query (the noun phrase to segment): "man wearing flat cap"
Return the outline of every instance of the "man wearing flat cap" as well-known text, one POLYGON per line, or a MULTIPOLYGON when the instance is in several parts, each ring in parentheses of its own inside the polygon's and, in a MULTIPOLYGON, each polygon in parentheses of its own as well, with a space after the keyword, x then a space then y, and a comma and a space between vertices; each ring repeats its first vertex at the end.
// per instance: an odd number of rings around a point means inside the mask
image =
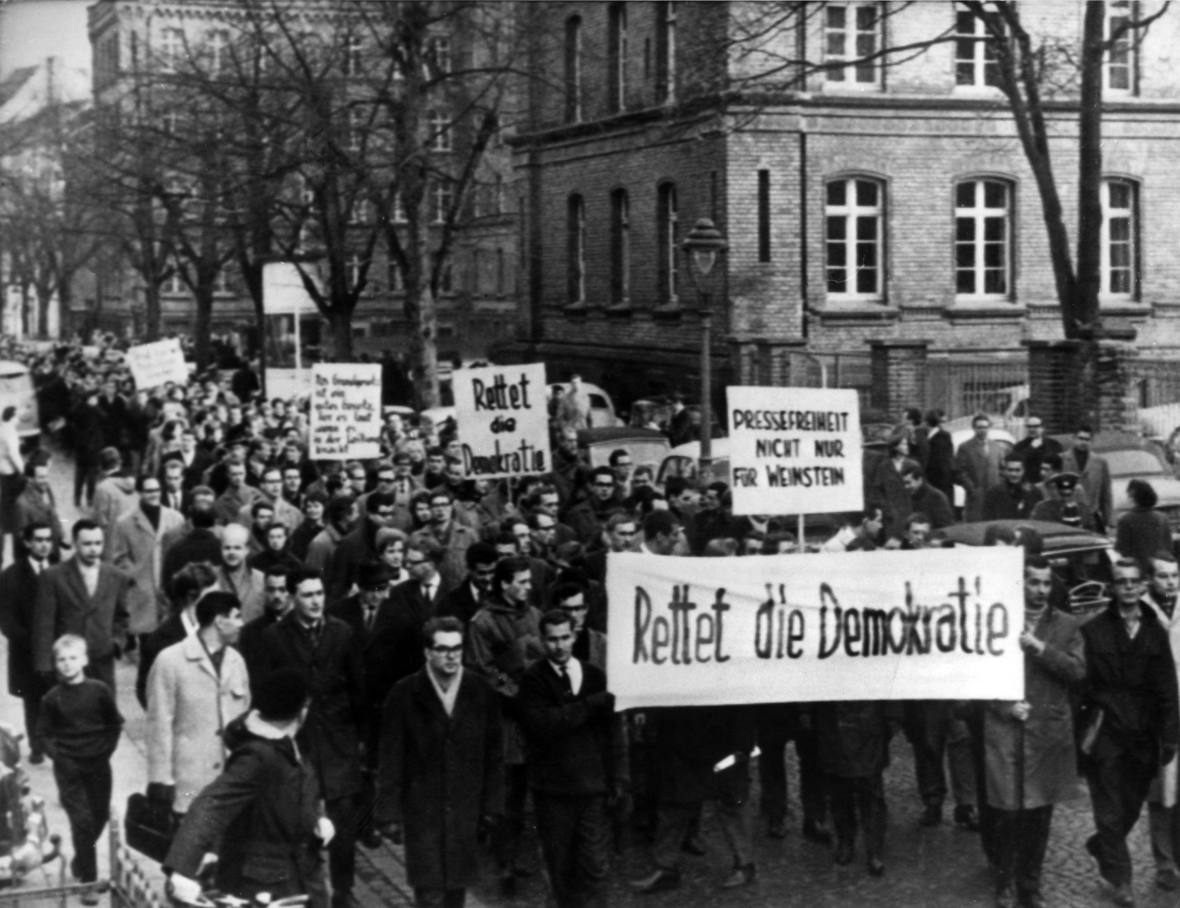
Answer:
POLYGON ((1056 522, 1070 526, 1083 528, 1091 531, 1095 529, 1093 513, 1079 505, 1075 497, 1079 479, 1077 473, 1067 471, 1054 474, 1047 484, 1055 490, 1056 496, 1040 502, 1033 508, 1030 518, 1034 520, 1056 522))

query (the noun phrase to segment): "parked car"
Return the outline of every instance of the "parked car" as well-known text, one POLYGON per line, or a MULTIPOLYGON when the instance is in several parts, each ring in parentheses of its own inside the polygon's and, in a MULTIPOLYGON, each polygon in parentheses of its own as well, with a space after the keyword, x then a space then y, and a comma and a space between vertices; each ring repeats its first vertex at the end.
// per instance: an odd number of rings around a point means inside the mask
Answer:
MULTIPOLYGON (((1169 465, 1162 445, 1158 441, 1120 432, 1098 432, 1091 443, 1092 452, 1101 456, 1107 461, 1111 473, 1113 516, 1109 532, 1113 533, 1121 516, 1134 507, 1125 490, 1131 479, 1143 479, 1151 484, 1159 499, 1156 509, 1166 516, 1172 528, 1173 538, 1180 538, 1180 484, 1169 465)), ((1074 443, 1071 435, 1054 436, 1067 450, 1074 443)))
POLYGON ((649 466, 654 472, 660 467, 670 450, 667 438, 660 432, 654 430, 621 426, 578 430, 578 446, 591 467, 608 466, 611 452, 621 448, 630 454, 633 467, 649 466))
MULTIPOLYGON (((691 441, 671 449, 660 465, 656 477, 656 483, 662 488, 667 479, 673 476, 682 476, 694 483, 698 482, 700 451, 700 441, 691 441)), ((731 484, 729 438, 712 439, 711 452, 712 460, 710 465, 709 476, 704 479, 705 484, 720 480, 731 484)))
MULTIPOLYGON (((613 402, 607 392, 596 385, 581 381, 581 393, 586 395, 590 403, 590 423, 592 428, 622 426, 623 422, 617 415, 613 402)), ((571 386, 568 382, 549 383, 548 390, 550 400, 554 397, 558 388, 568 393, 571 386)))
POLYGON ((10 406, 17 407, 16 424, 17 432, 22 441, 22 447, 34 447, 38 444, 41 430, 38 401, 30 372, 27 366, 19 362, 5 360, 0 362, 0 411, 10 406))

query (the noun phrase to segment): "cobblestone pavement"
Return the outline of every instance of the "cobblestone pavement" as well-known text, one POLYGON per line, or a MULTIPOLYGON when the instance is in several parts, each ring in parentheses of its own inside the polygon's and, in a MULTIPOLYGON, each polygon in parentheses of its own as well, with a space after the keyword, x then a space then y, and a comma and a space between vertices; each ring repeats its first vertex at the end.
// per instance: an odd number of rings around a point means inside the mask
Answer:
MULTIPOLYGON (((677 891, 651 896, 636 896, 626 882, 650 872, 645 842, 632 832, 611 865, 611 901, 616 905, 648 905, 654 908, 701 906, 882 906, 888 908, 963 908, 993 905, 992 888, 976 835, 960 830, 950 822, 951 806, 945 809, 946 823, 930 830, 916 824, 921 807, 914 780, 911 750, 900 736, 892 744, 893 764, 885 775, 889 813, 885 855, 886 873, 882 878, 868 877, 861 853, 852 865, 835 866, 830 849, 808 843, 801 837, 796 768, 790 755, 791 810, 786 840, 769 840, 763 820, 756 823, 755 844, 758 879, 753 887, 723 893, 716 887, 729 868, 720 832, 707 809, 701 830, 710 851, 704 857, 683 856, 683 883, 677 891)), ((1048 908, 1082 908, 1114 904, 1082 845, 1093 829, 1088 799, 1083 787, 1075 800, 1056 809, 1044 878, 1048 908)), ((126 733, 115 758, 115 808, 120 811, 129 793, 142 790, 146 782, 143 712, 134 698, 134 665, 120 664, 118 674, 120 708, 127 719, 126 733)), ((359 849, 357 899, 363 908, 410 905, 413 896, 405 881, 400 848, 386 844, 374 851, 359 849)), ((469 908, 539 906, 547 903, 536 838, 531 832, 526 841, 524 866, 535 872, 521 881, 518 897, 510 901, 499 896, 490 859, 485 855, 482 882, 469 893, 469 908)), ((1145 813, 1129 839, 1134 859, 1136 899, 1141 908, 1173 908, 1180 905, 1180 893, 1164 893, 1155 887, 1145 813)), ((39 767, 29 767, 34 791, 47 798, 52 829, 63 834, 68 847, 68 827, 57 800, 49 761, 39 767)), ((72 507, 72 464, 58 455, 52 466, 54 489, 67 522, 78 517, 72 507)), ((6 695, 0 697, 0 719, 21 727, 20 702, 6 695)), ((143 866, 160 880, 158 867, 145 860, 143 866)))

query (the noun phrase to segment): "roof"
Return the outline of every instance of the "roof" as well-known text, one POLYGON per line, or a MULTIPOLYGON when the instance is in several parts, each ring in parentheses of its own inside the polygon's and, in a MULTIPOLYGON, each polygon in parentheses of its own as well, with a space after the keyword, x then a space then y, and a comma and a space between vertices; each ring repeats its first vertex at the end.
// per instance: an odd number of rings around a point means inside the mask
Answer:
POLYGON ((1066 554, 1079 551, 1093 551, 1110 548, 1113 544, 1107 537, 1084 529, 1072 527, 1056 522, 1014 519, 966 523, 950 526, 937 531, 935 537, 951 541, 957 545, 982 546, 988 527, 995 526, 1011 528, 1025 527, 1035 531, 1042 537, 1044 554, 1048 556, 1066 554))

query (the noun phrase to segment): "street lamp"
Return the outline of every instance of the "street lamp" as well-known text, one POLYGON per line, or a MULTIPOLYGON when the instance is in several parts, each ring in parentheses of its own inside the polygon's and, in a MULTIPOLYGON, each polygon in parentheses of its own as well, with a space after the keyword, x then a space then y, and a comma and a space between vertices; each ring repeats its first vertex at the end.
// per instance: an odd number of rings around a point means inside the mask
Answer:
POLYGON ((701 429, 699 467, 699 476, 704 477, 712 462, 711 443, 711 320, 712 314, 709 289, 711 284, 709 277, 720 255, 726 252, 728 244, 710 218, 700 218, 681 245, 689 260, 689 274, 700 296, 701 342, 701 429))

